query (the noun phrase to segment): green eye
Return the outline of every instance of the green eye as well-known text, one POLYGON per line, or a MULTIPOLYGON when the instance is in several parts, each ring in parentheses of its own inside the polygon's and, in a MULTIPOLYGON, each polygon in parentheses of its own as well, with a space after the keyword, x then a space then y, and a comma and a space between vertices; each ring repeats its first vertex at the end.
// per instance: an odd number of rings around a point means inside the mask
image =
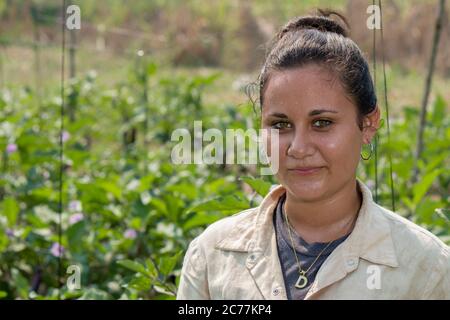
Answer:
POLYGON ((313 125, 314 127, 323 128, 328 126, 331 125, 332 121, 323 119, 319 120, 317 120, 313 122, 313 125), (317 124, 319 125, 316 125, 317 124))
POLYGON ((280 122, 276 122, 272 124, 272 128, 277 129, 281 129, 279 130, 284 129, 291 128, 291 124, 289 122, 281 121, 280 122))

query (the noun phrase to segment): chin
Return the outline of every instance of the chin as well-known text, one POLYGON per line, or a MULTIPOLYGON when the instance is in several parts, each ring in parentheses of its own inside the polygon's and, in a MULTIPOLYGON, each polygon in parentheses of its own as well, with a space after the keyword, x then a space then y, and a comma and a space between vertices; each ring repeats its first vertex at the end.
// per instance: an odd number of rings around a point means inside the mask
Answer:
POLYGON ((323 179, 308 179, 290 176, 288 176, 282 184, 295 198, 300 199, 306 201, 312 201, 317 200, 323 197, 327 190, 326 185, 323 179))

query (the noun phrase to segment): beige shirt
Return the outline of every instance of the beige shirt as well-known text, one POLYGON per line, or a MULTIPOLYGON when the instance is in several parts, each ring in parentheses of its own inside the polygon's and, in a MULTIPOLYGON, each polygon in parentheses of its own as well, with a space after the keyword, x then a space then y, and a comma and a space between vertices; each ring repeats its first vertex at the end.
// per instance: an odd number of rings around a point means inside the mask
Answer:
MULTIPOLYGON (((322 265, 305 299, 450 299, 450 248, 428 231, 375 203, 367 186, 357 179, 363 198, 362 204, 354 229, 348 238, 334 250, 322 265)), ((276 238, 272 217, 279 198, 285 191, 284 187, 278 186, 266 196, 258 207, 249 209, 218 221, 209 226, 205 231, 191 242, 185 256, 177 295, 177 299, 287 299, 286 291, 277 250, 276 238)))

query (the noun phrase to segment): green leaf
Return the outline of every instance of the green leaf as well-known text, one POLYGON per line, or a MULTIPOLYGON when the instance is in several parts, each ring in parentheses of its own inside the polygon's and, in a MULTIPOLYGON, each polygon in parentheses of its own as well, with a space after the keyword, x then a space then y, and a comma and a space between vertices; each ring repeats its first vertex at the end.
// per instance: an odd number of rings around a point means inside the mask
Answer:
POLYGON ((152 260, 150 259, 146 259, 146 261, 147 273, 150 278, 156 278, 158 276, 158 272, 156 267, 152 260))
POLYGON ((442 169, 436 169, 424 176, 420 182, 416 183, 413 187, 413 204, 417 206, 419 202, 420 202, 432 185, 435 180, 439 175, 442 171, 442 169))
POLYGON ((147 272, 144 266, 139 263, 126 259, 128 260, 123 260, 117 261, 118 264, 128 269, 142 274, 146 274, 147 272))
POLYGON ((192 207, 186 212, 192 212, 197 211, 195 212, 206 211, 231 211, 244 210, 250 207, 248 199, 244 199, 234 195, 226 195, 228 196, 218 197, 214 199, 208 200, 192 207))
POLYGON ((146 176, 145 176, 140 179, 140 184, 138 188, 137 187, 137 191, 141 193, 150 189, 153 181, 154 181, 155 177, 154 175, 150 174, 146 176))
POLYGON ((142 219, 138 217, 133 218, 130 222, 130 224, 129 224, 131 228, 138 230, 142 228, 142 219))
POLYGON ((440 163, 442 162, 447 159, 448 159, 448 154, 444 153, 440 155, 435 155, 431 162, 427 163, 425 168, 425 172, 429 172, 442 164, 440 163))
POLYGON ((264 197, 265 196, 269 193, 271 186, 269 182, 249 176, 245 176, 247 177, 242 177, 240 180, 244 181, 246 183, 251 187, 260 195, 264 197))
POLYGON ((431 225, 433 221, 432 222, 433 215, 436 209, 440 206, 442 206, 442 202, 436 201, 428 198, 424 198, 418 205, 416 209, 415 214, 420 220, 429 225, 431 225))
POLYGON ((410 211, 414 211, 415 206, 414 204, 409 198, 402 196, 401 199, 406 206, 408 207, 410 211))
POLYGON ((431 122, 436 126, 440 126, 442 123, 443 119, 445 119, 445 113, 446 103, 444 99, 441 95, 438 95, 433 105, 433 109, 432 113, 431 122))
POLYGON ((9 243, 9 239, 4 230, 3 231, 0 225, 0 253, 1 253, 7 248, 9 243))
POLYGON ((173 257, 161 257, 160 260, 159 267, 159 271, 164 275, 168 275, 172 272, 180 258, 180 257, 182 253, 181 251, 172 256, 173 257))
POLYGON ((446 208, 436 208, 435 211, 436 214, 438 215, 448 223, 450 224, 450 209, 446 208))
POLYGON ((39 201, 42 203, 49 203, 58 199, 57 192, 55 192, 52 188, 44 187, 40 187, 42 188, 37 188, 32 190, 30 193, 30 197, 35 197, 39 201))
POLYGON ((19 206, 14 198, 10 197, 6 197, 3 201, 3 206, 2 204, 4 214, 6 217, 8 222, 8 226, 12 227, 12 226, 16 224, 18 214, 20 209, 19 206))
POLYGON ((173 293, 172 292, 168 290, 168 286, 166 286, 160 285, 162 286, 155 285, 154 287, 155 291, 156 291, 165 295, 169 296, 173 296, 175 294, 173 293))
POLYGON ((164 196, 164 200, 167 209, 165 214, 169 220, 174 222, 178 221, 178 218, 182 211, 183 201, 180 199, 175 197, 170 194, 165 194, 164 196))
POLYGON ((163 215, 167 216, 169 215, 166 203, 162 200, 157 198, 152 198, 150 202, 150 206, 151 204, 158 212, 163 214, 163 215))
POLYGON ((86 223, 85 225, 85 221, 79 221, 68 228, 66 232, 70 249, 74 251, 79 251, 77 250, 81 249, 81 245, 85 229, 86 223))
POLYGON ((183 226, 184 231, 185 230, 189 230, 196 227, 205 226, 210 224, 216 221, 221 218, 219 216, 208 213, 195 213, 192 218, 188 219, 183 226))
POLYGON ((110 193, 118 199, 120 200, 122 196, 122 191, 120 187, 114 183, 107 181, 99 181, 97 184, 104 190, 110 193))
POLYGON ((170 186, 166 188, 167 191, 176 192, 177 192, 184 195, 189 199, 196 199, 198 196, 198 189, 193 185, 185 183, 178 183, 180 184, 170 186))
POLYGON ((151 279, 148 278, 148 277, 140 275, 137 275, 129 282, 127 286, 140 291, 145 291, 150 289, 151 287, 151 279))
POLYGON ((146 68, 147 74, 147 75, 151 76, 149 75, 153 75, 155 74, 157 70, 157 66, 156 64, 152 62, 153 63, 148 63, 146 68))
POLYGON ((18 294, 21 298, 26 299, 28 298, 29 280, 25 277, 22 274, 18 269, 14 268, 13 268, 11 272, 12 278, 12 283, 14 283, 16 287, 18 294))

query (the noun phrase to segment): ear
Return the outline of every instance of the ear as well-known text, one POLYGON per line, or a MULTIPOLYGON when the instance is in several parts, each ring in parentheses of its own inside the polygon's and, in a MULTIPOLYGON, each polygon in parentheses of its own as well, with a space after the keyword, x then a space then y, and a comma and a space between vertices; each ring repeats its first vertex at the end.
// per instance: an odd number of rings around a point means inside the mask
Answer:
POLYGON ((375 109, 369 114, 364 116, 363 121, 363 141, 365 144, 369 144, 373 137, 376 133, 379 127, 380 123, 380 110, 378 106, 378 104, 375 109))

